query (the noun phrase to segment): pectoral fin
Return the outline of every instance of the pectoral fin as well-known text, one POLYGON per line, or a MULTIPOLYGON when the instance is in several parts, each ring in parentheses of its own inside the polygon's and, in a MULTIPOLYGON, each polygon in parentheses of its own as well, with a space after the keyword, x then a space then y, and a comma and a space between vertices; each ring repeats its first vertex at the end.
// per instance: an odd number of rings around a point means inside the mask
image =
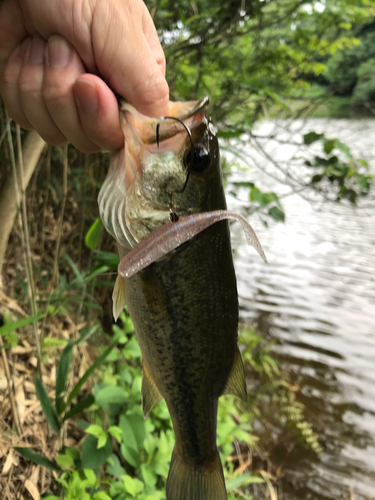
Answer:
POLYGON ((122 276, 118 275, 116 281, 112 296, 113 304, 113 315, 116 322, 123 309, 126 303, 125 286, 125 280, 122 276))
POLYGON ((244 401, 248 400, 247 399, 247 393, 245 377, 243 361, 238 347, 237 345, 233 365, 228 380, 226 387, 223 394, 232 394, 237 396, 244 401))
POLYGON ((142 401, 144 417, 146 419, 150 412, 158 403, 163 397, 159 391, 154 381, 145 364, 143 364, 142 381, 142 401))

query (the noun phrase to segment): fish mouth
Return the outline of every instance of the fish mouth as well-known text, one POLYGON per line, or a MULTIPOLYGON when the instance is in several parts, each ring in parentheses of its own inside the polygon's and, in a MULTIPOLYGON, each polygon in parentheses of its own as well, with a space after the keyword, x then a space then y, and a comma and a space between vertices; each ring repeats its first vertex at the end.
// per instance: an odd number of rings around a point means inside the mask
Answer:
POLYGON ((169 101, 169 117, 162 117, 158 119, 146 116, 140 113, 132 106, 125 102, 120 102, 120 114, 121 122, 125 137, 125 151, 126 189, 132 184, 137 172, 142 168, 142 159, 151 154, 162 154, 167 152, 179 154, 189 139, 189 137, 186 131, 186 126, 192 134, 199 126, 206 117, 209 101, 208 96, 198 101, 178 102, 169 101), (172 118, 176 118, 180 121, 178 121, 172 118))
MULTIPOLYGON (((119 244, 125 248, 132 246, 152 231, 169 220, 172 193, 184 184, 186 177, 182 155, 184 150, 189 147, 190 139, 184 124, 189 129, 195 140, 200 140, 204 129, 200 126, 206 119, 208 97, 198 101, 180 102, 170 102, 169 111, 171 118, 151 118, 141 114, 132 106, 124 102, 120 103, 120 118, 125 138, 125 147, 112 157, 109 171, 100 191, 98 200, 101 218, 108 232, 113 235, 119 244), (152 183, 155 175, 155 167, 158 172, 159 191, 155 196, 155 187, 152 183), (159 127, 159 144, 157 144, 156 131, 159 127), (177 118, 182 121, 183 125, 172 118, 177 118)), ((191 205, 189 211, 194 209, 196 205, 191 205)))

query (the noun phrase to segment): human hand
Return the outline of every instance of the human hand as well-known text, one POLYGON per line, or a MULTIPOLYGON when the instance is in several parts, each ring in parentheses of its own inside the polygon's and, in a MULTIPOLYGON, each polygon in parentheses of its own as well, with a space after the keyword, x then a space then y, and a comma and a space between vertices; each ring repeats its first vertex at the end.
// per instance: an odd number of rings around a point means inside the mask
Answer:
POLYGON ((4 0, 0 6, 0 92, 10 115, 21 127, 36 130, 46 142, 55 145, 63 145, 70 142, 78 149, 84 152, 94 152, 103 148, 114 150, 123 148, 124 138, 119 119, 118 105, 114 91, 144 114, 157 117, 168 114, 169 91, 165 76, 165 58, 151 16, 142 0, 15 0, 4 0))

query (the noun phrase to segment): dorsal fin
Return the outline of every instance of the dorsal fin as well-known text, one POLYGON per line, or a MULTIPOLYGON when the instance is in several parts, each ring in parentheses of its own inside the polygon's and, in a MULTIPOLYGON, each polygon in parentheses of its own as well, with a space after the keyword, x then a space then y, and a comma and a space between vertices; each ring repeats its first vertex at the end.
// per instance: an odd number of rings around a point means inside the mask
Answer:
POLYGON ((144 417, 146 419, 150 412, 158 403, 163 397, 159 391, 146 365, 143 362, 142 383, 142 401, 144 417))
POLYGON ((223 394, 232 394, 237 396, 244 401, 248 400, 247 399, 247 394, 246 383, 245 378, 244 367, 240 351, 237 345, 236 348, 233 365, 229 376, 228 381, 223 394))

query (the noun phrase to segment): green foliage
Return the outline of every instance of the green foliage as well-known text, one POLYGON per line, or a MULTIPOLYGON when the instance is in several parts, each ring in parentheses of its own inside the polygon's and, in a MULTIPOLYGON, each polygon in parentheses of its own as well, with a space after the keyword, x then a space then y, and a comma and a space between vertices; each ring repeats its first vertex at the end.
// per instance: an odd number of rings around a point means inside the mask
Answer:
POLYGON ((358 80, 353 93, 353 101, 358 102, 375 102, 375 57, 362 63, 358 69, 358 80))
MULTIPOLYGON (((83 410, 86 419, 78 421, 78 425, 86 434, 81 450, 63 447, 55 458, 55 463, 26 449, 17 449, 23 456, 31 461, 59 472, 58 482, 61 488, 61 497, 65 500, 83 499, 90 500, 124 500, 130 498, 141 500, 165 499, 165 488, 174 442, 173 428, 165 402, 161 401, 151 413, 148 419, 144 420, 141 405, 141 386, 142 368, 140 354, 131 319, 123 312, 120 318, 124 327, 113 326, 117 347, 113 343, 103 351, 96 361, 88 370, 90 376, 95 368, 101 377, 94 387, 94 395, 86 396, 68 411, 70 402, 78 395, 82 384, 78 383, 70 393, 66 394, 66 375, 70 365, 70 357, 74 344, 70 343, 66 346, 60 358, 58 374, 61 379, 56 393, 59 397, 59 414, 46 394, 40 381, 36 380, 37 393, 49 424, 56 430, 60 424, 60 420, 67 420, 83 410)), ((241 330, 240 343, 245 346, 242 353, 245 364, 265 379, 257 390, 252 392, 247 404, 232 396, 221 397, 218 412, 217 439, 230 498, 249 498, 248 485, 265 482, 259 475, 236 474, 233 440, 257 450, 257 437, 253 434, 252 425, 256 417, 260 401, 264 402, 265 395, 270 392, 269 404, 277 409, 281 418, 285 419, 300 440, 316 452, 322 451, 311 427, 303 418, 304 407, 294 399, 294 394, 288 388, 286 376, 270 353, 273 343, 267 342, 249 327, 241 330)), ((82 378, 87 381, 86 373, 82 378)))
MULTIPOLYGON (((0 327, 0 334, 6 341, 9 345, 9 347, 15 347, 18 345, 19 337, 15 331, 19 328, 31 324, 36 321, 43 318, 46 315, 42 314, 22 319, 14 322, 9 319, 6 314, 4 314, 5 324, 0 327)), ((3 347, 8 347, 7 345, 3 347)))
POLYGON ((102 232, 103 226, 103 224, 100 218, 97 218, 91 226, 86 235, 85 239, 85 243, 88 248, 92 250, 96 248, 99 244, 100 238, 102 232))
POLYGON ((15 447, 15 450, 28 460, 38 465, 40 465, 54 471, 59 472, 61 471, 61 468, 53 462, 49 460, 45 457, 40 455, 33 452, 28 448, 19 447, 15 447))
POLYGON ((295 387, 291 386, 288 374, 281 370, 279 363, 274 359, 270 353, 274 342, 268 342, 251 328, 246 328, 241 331, 240 342, 244 344, 245 348, 242 352, 243 359, 253 368, 255 374, 260 377, 260 382, 258 386, 253 388, 251 396, 249 398, 249 402, 255 414, 261 418, 261 408, 266 407, 266 412, 274 416, 277 415, 277 421, 285 423, 304 446, 312 450, 318 454, 322 452, 322 448, 315 433, 310 424, 306 421, 304 416, 305 408, 303 404, 296 400, 295 387))
POLYGON ((364 160, 358 160, 353 157, 348 147, 339 140, 326 138, 324 134, 318 134, 313 132, 304 135, 304 143, 309 145, 320 140, 325 156, 321 156, 315 155, 313 162, 306 160, 305 165, 319 171, 312 176, 311 183, 316 186, 321 185, 328 181, 334 189, 336 200, 347 199, 354 205, 359 197, 368 195, 373 178, 368 172, 368 163, 364 160))
POLYGON ((356 42, 340 48, 328 61, 325 76, 336 93, 347 95, 352 93, 358 83, 360 68, 368 61, 375 57, 375 31, 371 30, 360 32, 356 42))
POLYGON ((47 393, 42 382, 39 378, 35 376, 34 379, 35 387, 37 396, 41 404, 44 413, 46 417, 47 421, 53 430, 58 433, 60 431, 61 425, 57 412, 56 408, 53 406, 52 402, 47 393))

